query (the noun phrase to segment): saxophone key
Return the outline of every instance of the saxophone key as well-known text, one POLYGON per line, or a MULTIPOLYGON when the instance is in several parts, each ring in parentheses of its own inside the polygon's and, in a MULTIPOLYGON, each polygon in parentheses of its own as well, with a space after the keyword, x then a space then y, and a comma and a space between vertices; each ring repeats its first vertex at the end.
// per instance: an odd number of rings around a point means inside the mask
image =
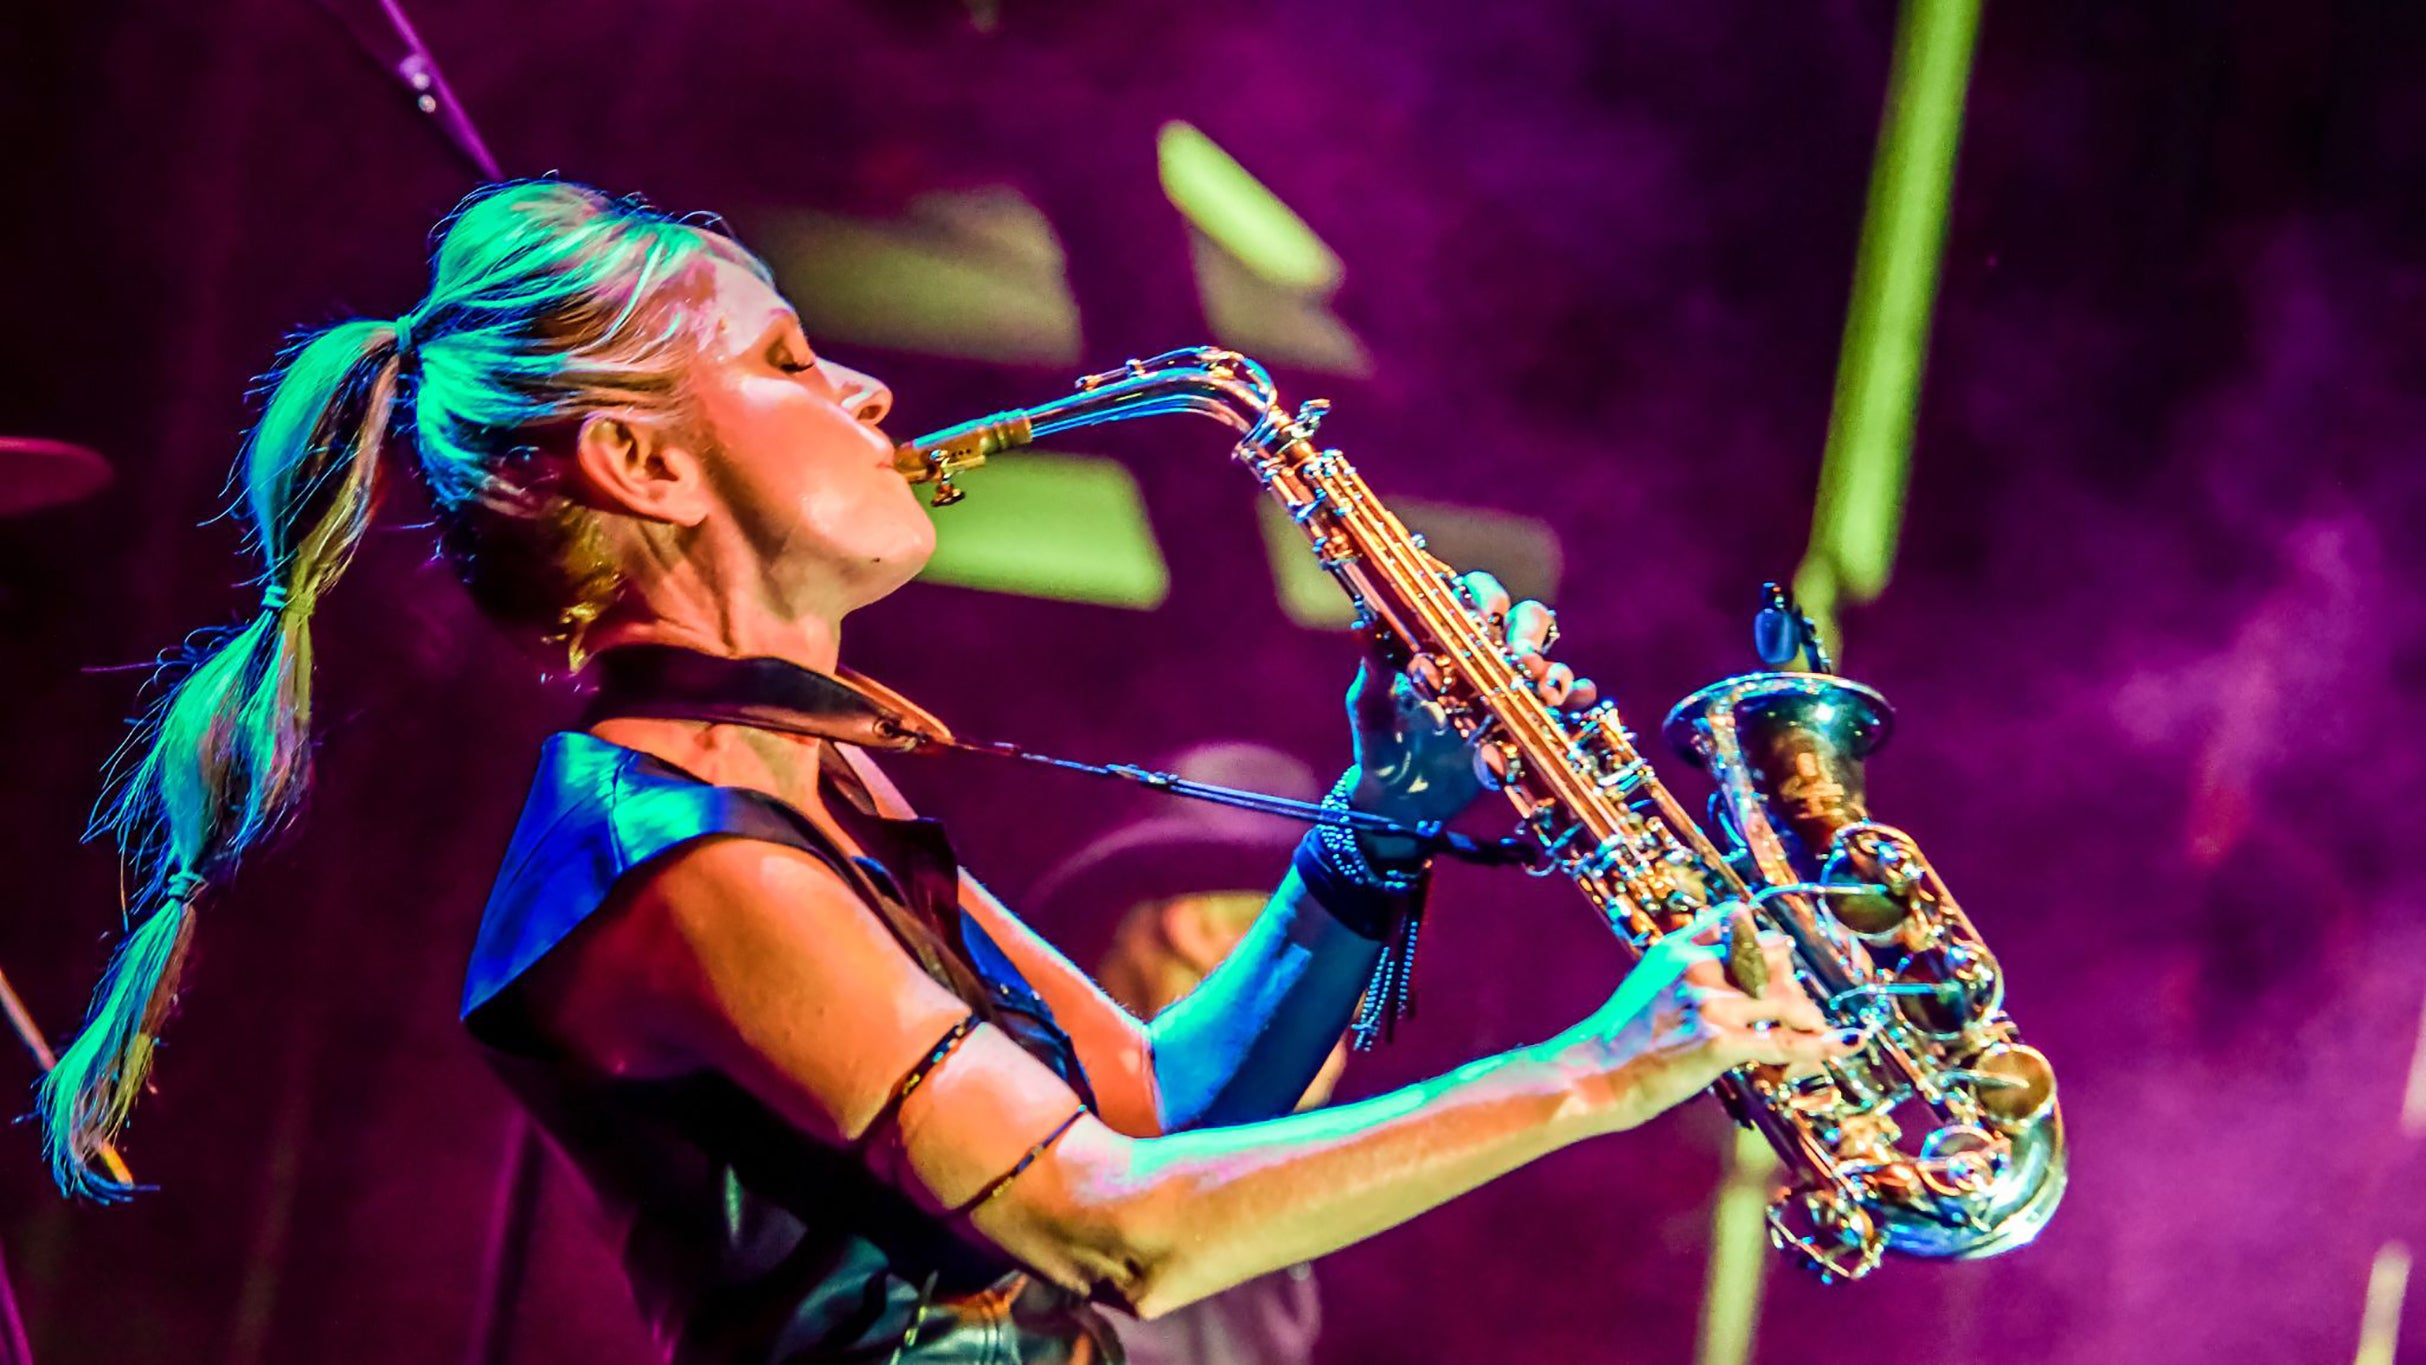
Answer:
POLYGON ((1597 780, 1597 785, 1604 789, 1612 790, 1621 797, 1628 797, 1639 791, 1650 776, 1650 769, 1647 763, 1638 758, 1606 773, 1597 780))

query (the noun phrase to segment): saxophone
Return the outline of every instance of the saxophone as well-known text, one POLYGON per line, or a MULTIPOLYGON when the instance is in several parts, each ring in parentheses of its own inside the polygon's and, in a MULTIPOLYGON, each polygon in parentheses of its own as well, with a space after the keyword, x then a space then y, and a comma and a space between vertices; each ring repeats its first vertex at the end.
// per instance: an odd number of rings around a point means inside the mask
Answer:
POLYGON ((1888 1252, 1920 1258, 1979 1258, 2027 1244, 2053 1215, 2067 1181, 2065 1148, 2052 1067, 2004 1013, 2001 967, 1913 837, 1867 815, 1862 760, 1886 738, 1893 713, 1876 690, 1832 675, 1802 619, 1774 588, 1758 629, 1769 670, 1728 678, 1690 695, 1667 716, 1664 738, 1712 777, 1711 837, 1651 770, 1611 701, 1571 714, 1541 701, 1494 628, 1464 602, 1447 567, 1378 500, 1345 457, 1312 443, 1328 404, 1317 400, 1286 412, 1266 371, 1238 353, 1184 348, 1080 380, 1073 396, 956 425, 900 446, 895 465, 912 482, 932 482, 937 507, 964 496, 954 477, 992 455, 1065 430, 1174 413, 1212 418, 1242 433, 1233 452, 1289 514, 1366 622, 1397 650, 1417 691, 1443 707, 1474 744, 1488 747, 1537 875, 1567 877, 1634 952, 1719 911, 1787 935, 1799 978, 1834 1026, 1865 1029, 1867 1044, 1818 1075, 1789 1080, 1779 1068, 1747 1064, 1712 1087, 1739 1123, 1756 1130, 1777 1150, 1784 1179, 1768 1207, 1771 1240, 1825 1280, 1866 1276, 1888 1252), (1782 619, 1794 620, 1817 671, 1781 671, 1797 650, 1775 644, 1782 619))

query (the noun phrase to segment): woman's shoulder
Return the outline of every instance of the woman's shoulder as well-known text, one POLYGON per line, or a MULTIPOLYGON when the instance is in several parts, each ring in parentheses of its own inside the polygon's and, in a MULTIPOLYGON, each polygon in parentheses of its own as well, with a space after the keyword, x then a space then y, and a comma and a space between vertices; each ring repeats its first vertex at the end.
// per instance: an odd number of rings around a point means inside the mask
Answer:
POLYGON ((466 979, 460 1014, 469 1021, 600 909, 634 871, 692 843, 721 834, 779 846, 830 864, 835 854, 816 830, 767 793, 711 784, 656 757, 578 731, 553 734, 543 745, 534 778, 483 912, 466 979))

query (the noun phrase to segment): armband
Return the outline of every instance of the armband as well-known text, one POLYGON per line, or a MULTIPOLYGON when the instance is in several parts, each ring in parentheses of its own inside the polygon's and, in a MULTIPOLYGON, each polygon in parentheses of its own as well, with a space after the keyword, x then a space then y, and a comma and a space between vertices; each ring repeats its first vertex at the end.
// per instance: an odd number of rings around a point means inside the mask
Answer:
POLYGON ((968 1216, 1001 1193, 1013 1180, 1027 1169, 1049 1148, 1090 1112, 1083 1104, 1030 1149, 1007 1171, 990 1182, 974 1197, 950 1211, 946 1217, 956 1219, 968 1216))
POLYGON ((980 1021, 972 1012, 954 1024, 937 1042, 897 1083, 886 1102, 872 1119, 854 1145, 863 1148, 872 1143, 880 1132, 897 1122, 902 1105, 936 1068, 949 1058, 974 1031, 980 1021))

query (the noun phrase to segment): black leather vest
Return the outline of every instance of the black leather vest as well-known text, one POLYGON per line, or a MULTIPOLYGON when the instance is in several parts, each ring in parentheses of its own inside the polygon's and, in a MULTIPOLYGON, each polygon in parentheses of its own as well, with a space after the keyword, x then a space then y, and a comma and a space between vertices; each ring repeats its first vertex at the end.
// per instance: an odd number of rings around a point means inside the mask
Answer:
POLYGON ((1088 1096, 1069 1039, 999 948, 957 905, 957 869, 948 841, 934 821, 884 819, 845 773, 828 808, 868 856, 850 860, 786 802, 756 791, 711 786, 664 762, 580 732, 551 736, 482 922, 467 974, 461 1014, 493 1066, 590 1189, 609 1222, 639 1306, 669 1359, 680 1365, 805 1365, 809 1362, 915 1362, 919 1365, 1078 1365, 1121 1358, 1109 1327, 1079 1297, 1026 1273, 975 1234, 927 1213, 869 1174, 854 1156, 803 1135, 719 1073, 639 1081, 604 1076, 550 1049, 521 1016, 515 984, 602 904, 627 873, 693 838, 729 834, 784 843, 823 858, 854 883, 891 927, 904 915, 922 916, 967 963, 997 1024, 1088 1096))

